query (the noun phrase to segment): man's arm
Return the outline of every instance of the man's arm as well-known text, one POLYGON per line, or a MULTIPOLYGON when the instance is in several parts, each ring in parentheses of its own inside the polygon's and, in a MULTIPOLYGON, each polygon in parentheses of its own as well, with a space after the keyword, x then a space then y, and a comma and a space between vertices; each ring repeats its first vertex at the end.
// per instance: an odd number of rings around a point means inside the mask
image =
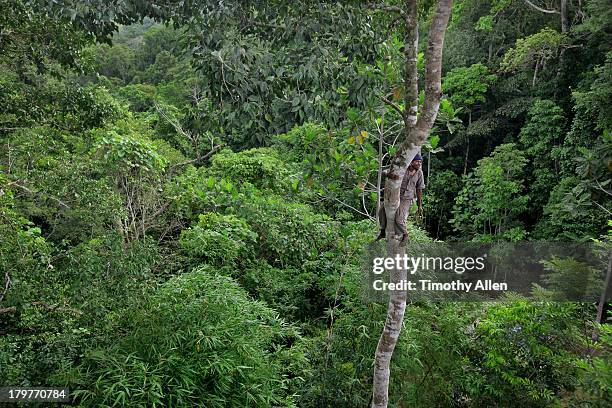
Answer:
POLYGON ((417 199, 418 209, 421 213, 423 209, 422 204, 422 189, 417 187, 416 190, 417 199))

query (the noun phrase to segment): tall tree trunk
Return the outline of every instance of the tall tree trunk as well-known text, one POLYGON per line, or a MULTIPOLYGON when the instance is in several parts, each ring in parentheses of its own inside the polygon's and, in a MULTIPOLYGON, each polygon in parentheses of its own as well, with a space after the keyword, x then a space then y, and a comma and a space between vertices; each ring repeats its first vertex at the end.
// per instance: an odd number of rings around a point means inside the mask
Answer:
MULTIPOLYGON (((565 54, 566 48, 562 44, 559 56, 559 62, 556 75, 556 79, 557 85, 555 88, 554 96, 556 97, 560 86, 563 74, 565 62, 565 54)), ((560 10, 561 32, 565 35, 569 30, 569 25, 567 13, 567 0, 560 0, 560 10)))
POLYGON ((381 202, 380 202, 382 183, 383 152, 384 136, 385 116, 384 112, 381 117, 381 123, 379 131, 380 131, 379 137, 378 160, 378 166, 377 187, 376 185, 377 191, 377 200, 376 215, 378 215, 380 210, 381 202))
POLYGON ((605 281, 604 282, 603 288, 600 299, 597 309, 596 322, 603 324, 605 319, 604 315, 604 311, 605 307, 608 297, 611 286, 612 274, 612 253, 608 253, 608 262, 605 281))
POLYGON ((466 146, 466 150, 464 160, 464 168, 463 175, 467 175, 468 158, 470 145, 469 135, 467 138, 466 146))
MULTIPOLYGON (((569 31, 569 26, 567 0, 559 0, 559 10, 555 9, 545 9, 534 4, 529 0, 524 1, 532 8, 540 12, 547 14, 559 14, 560 18, 561 32, 565 34, 569 31)), ((557 70, 556 79, 558 85, 560 82, 562 73, 563 73, 565 47, 561 46, 559 58, 559 65, 557 70)), ((538 67, 538 61, 536 64, 532 85, 535 86, 538 67)), ((559 84, 554 92, 555 98, 559 87, 559 84)), ((544 61, 542 61, 541 68, 544 68, 544 61)))
MULTIPOLYGON (((468 133, 467 137, 466 154, 465 152, 464 168, 463 175, 467 175, 468 158, 470 145, 470 140, 469 135, 468 133)), ((471 111, 469 111, 468 114, 468 130, 471 125, 471 111)))
MULTIPOLYGON (((426 54, 425 77, 425 98, 421 113, 417 120, 418 98, 418 85, 417 64, 418 48, 417 0, 406 0, 403 9, 406 31, 404 42, 405 70, 404 74, 405 100, 404 122, 405 126, 405 138, 392 161, 385 183, 385 196, 384 203, 387 220, 387 257, 394 257, 405 255, 405 248, 399 246, 399 238, 395 230, 395 215, 399 206, 401 181, 409 165, 427 138, 437 116, 441 94, 441 63, 444 38, 452 6, 452 0, 439 0, 430 28, 426 54)), ((385 408, 388 404, 388 389, 390 378, 390 362, 402 328, 407 296, 405 291, 389 292, 389 300, 386 321, 376 349, 374 365, 372 404, 372 408, 385 408)), ((407 272, 404 268, 390 271, 390 282, 396 282, 407 279, 407 272)))
POLYGON ((569 26, 567 14, 567 0, 560 0, 560 9, 561 29, 562 33, 567 33, 569 29, 569 26))
POLYGON ((425 179, 425 184, 427 185, 429 184, 431 169, 431 151, 428 151, 427 164, 427 175, 425 179))

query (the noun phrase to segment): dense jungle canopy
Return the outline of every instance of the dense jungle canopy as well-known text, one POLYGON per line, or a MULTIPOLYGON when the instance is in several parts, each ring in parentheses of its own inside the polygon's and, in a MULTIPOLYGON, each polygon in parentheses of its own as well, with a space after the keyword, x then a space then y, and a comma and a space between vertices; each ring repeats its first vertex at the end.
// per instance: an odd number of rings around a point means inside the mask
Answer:
MULTIPOLYGON (((0 0, 0 386, 68 386, 77 406, 240 407, 364 407, 371 403, 374 355, 387 311, 386 303, 364 301, 362 255, 377 233, 376 214, 381 201, 382 173, 402 142, 405 83, 405 28, 396 11, 405 1, 273 1, 0 0)), ((425 180, 423 216, 408 219, 411 242, 497 242, 542 241, 595 242, 609 250, 612 203, 612 3, 608 0, 455 0, 446 32, 442 60, 442 98, 434 127, 421 150, 425 180)), ((416 302, 408 306, 391 365, 390 407, 608 407, 612 405, 612 332, 605 313, 598 323, 596 303, 532 301, 515 294, 497 302, 416 302)), ((422 86, 428 33, 436 3, 426 0, 418 3, 418 75, 422 86)), ((558 261, 550 266, 555 273, 587 273, 574 263, 558 261)))

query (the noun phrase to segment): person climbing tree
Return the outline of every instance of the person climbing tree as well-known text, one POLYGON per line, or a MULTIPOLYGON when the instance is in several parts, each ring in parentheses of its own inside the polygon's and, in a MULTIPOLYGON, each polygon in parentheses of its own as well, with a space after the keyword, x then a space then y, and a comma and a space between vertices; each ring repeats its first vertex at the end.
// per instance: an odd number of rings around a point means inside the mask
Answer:
MULTIPOLYGON (((397 235, 402 234, 400 245, 404 246, 408 238, 408 234, 406 224, 410 209, 416 198, 418 208, 418 212, 422 215, 422 191, 425 187, 424 180, 424 176, 421 168, 422 164, 422 158, 418 153, 412 161, 402 180, 400 192, 400 204, 395 216, 395 231, 397 235)), ((385 232, 387 223, 385 208, 381 205, 378 215, 380 226, 380 232, 376 239, 378 241, 386 236, 385 232)))

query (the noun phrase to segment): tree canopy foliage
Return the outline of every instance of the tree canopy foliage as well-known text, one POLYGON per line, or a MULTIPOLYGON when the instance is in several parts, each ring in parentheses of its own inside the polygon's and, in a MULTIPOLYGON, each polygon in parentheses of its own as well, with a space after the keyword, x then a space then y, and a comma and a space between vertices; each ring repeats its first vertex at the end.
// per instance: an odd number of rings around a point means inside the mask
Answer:
MULTIPOLYGON (((382 200, 383 173, 401 145, 409 84, 403 83, 405 30, 393 10, 400 2, 382 5, 353 1, 78 1, 0 0, 0 386, 69 386, 78 406, 151 406, 362 407, 370 403, 374 354, 385 317, 386 305, 364 300, 362 260, 376 233, 375 217, 382 200)), ((424 218, 410 216, 408 228, 412 242, 561 240, 610 244, 612 150, 611 125, 612 13, 608 0, 546 2, 456 0, 447 32, 442 65, 442 102, 429 139, 422 147, 426 183, 424 218)), ((405 326, 394 354, 389 396, 392 406, 610 406, 611 326, 596 322, 594 304, 537 302, 511 296, 497 303, 418 302, 407 306, 405 326)), ((418 74, 424 75, 425 34, 432 23, 435 2, 419 2, 418 74)), ((553 272, 588 280, 589 271, 566 260, 553 260, 546 266, 553 272)))

